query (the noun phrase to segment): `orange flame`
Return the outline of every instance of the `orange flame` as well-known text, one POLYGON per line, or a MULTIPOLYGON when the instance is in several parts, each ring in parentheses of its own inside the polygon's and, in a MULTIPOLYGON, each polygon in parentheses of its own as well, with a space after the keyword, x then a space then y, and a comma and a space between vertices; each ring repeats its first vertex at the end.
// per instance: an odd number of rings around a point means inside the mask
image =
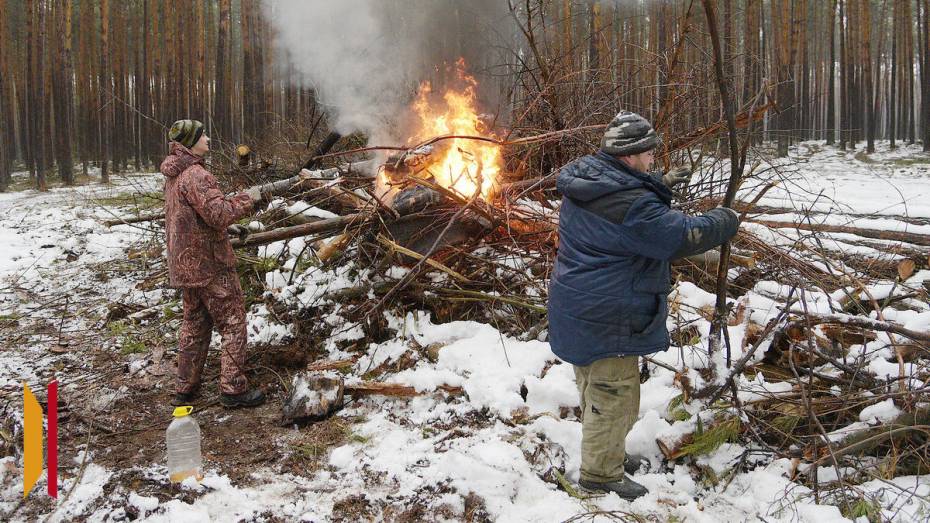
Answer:
MULTIPOLYGON (((439 159, 433 161, 429 169, 437 184, 468 198, 472 197, 480 188, 480 196, 487 201, 495 191, 503 162, 499 146, 494 143, 462 138, 455 138, 435 143, 439 159)), ((456 64, 457 76, 463 86, 460 90, 447 90, 442 97, 443 103, 433 100, 430 82, 423 82, 420 86, 418 97, 414 103, 414 109, 420 120, 420 129, 412 141, 421 142, 443 135, 494 137, 479 118, 476 108, 476 80, 465 72, 465 62, 460 58, 456 64)))

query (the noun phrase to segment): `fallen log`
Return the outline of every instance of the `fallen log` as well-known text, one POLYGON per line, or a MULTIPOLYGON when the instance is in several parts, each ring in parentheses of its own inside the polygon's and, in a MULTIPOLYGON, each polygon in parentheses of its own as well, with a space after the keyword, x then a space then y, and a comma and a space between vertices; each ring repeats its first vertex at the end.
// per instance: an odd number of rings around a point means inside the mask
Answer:
POLYGON ((772 228, 788 228, 815 232, 836 233, 843 233, 855 235, 867 238, 901 242, 924 246, 930 246, 930 235, 925 234, 854 227, 837 225, 784 222, 765 220, 749 219, 748 222, 760 224, 772 228))
POLYGON ((834 441, 827 447, 820 444, 815 452, 813 447, 807 449, 804 454, 806 459, 813 460, 813 465, 820 465, 835 458, 848 455, 864 453, 891 439, 897 440, 908 433, 915 431, 926 433, 930 422, 930 408, 921 408, 911 412, 906 412, 899 415, 890 421, 856 431, 852 431, 841 438, 834 441))
MULTIPOLYGON (((315 192, 321 193, 326 196, 349 208, 358 209, 370 203, 372 198, 366 195, 364 196, 354 191, 347 189, 339 184, 340 179, 328 179, 330 176, 322 176, 314 175, 315 171, 310 171, 304 170, 300 172, 305 178, 303 185, 313 188, 315 192)), ((317 172, 322 173, 326 173, 331 170, 317 172)), ((367 165, 366 161, 363 165, 367 165)))
MULTIPOLYGON (((350 395, 357 396, 377 395, 397 397, 412 397, 431 393, 435 391, 417 391, 414 387, 399 384, 379 382, 361 382, 361 383, 350 385, 345 385, 345 392, 350 395)), ((442 391, 452 395, 458 395, 463 393, 462 388, 448 385, 441 385, 436 388, 437 391, 442 391)))
POLYGON ((166 217, 164 212, 159 213, 145 214, 132 217, 120 218, 105 221, 104 223, 106 227, 110 227, 125 224, 131 224, 162 220, 166 217))
POLYGON ((352 225, 360 224, 366 221, 373 215, 369 213, 358 213, 335 218, 327 219, 305 224, 279 228, 264 232, 250 235, 243 239, 235 239, 231 241, 233 248, 238 248, 262 245, 281 240, 285 240, 309 235, 330 233, 335 234, 352 225))
POLYGON ((306 370, 312 372, 317 372, 327 370, 343 369, 344 368, 351 367, 357 360, 357 358, 346 358, 348 359, 334 360, 325 360, 312 363, 307 366, 306 370))
MULTIPOLYGON (((815 216, 820 216, 836 214, 836 210, 827 210, 809 209, 789 207, 781 207, 741 201, 735 201, 733 209, 741 213, 760 215, 794 215, 799 214, 815 216)), ((926 225, 930 224, 930 219, 896 215, 882 215, 882 218, 886 218, 901 222, 917 225, 926 225)), ((873 219, 875 215, 851 212, 841 212, 842 215, 851 219, 873 219)), ((694 202, 703 207, 717 206, 721 198, 707 198, 694 202)))
MULTIPOLYGON (((715 272, 720 262, 720 251, 715 249, 696 255, 690 256, 672 261, 673 266, 682 266, 693 265, 708 272, 715 272)), ((756 267, 756 261, 753 257, 730 254, 730 262, 734 265, 752 269, 756 267)))
POLYGON ((820 314, 793 309, 790 313, 802 316, 802 318, 791 323, 786 329, 796 327, 803 330, 807 325, 836 324, 876 331, 888 332, 901 335, 916 341, 930 343, 930 332, 915 331, 893 323, 873 319, 865 317, 846 314, 820 314))

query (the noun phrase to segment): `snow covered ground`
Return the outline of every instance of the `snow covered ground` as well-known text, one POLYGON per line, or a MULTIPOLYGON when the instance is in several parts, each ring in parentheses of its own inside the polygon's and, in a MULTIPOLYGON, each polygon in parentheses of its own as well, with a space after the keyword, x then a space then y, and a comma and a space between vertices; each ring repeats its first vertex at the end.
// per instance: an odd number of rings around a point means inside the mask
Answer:
MULTIPOLYGON (((371 397, 351 403, 338 416, 354 420, 351 439, 328 452, 324 467, 312 474, 285 473, 272 467, 255 469, 248 482, 235 482, 210 460, 203 483, 185 483, 177 497, 168 501, 137 492, 133 484, 111 481, 128 471, 95 464, 93 451, 61 466, 71 471, 59 486, 67 499, 43 511, 53 520, 119 521, 138 518, 148 521, 329 521, 339 514, 346 519, 549 521, 579 520, 734 521, 848 521, 836 506, 815 504, 812 490, 789 480, 793 464, 786 459, 775 460, 731 442, 696 460, 724 480, 707 484, 691 465, 664 465, 656 439, 694 430, 694 420, 679 421, 669 411, 669 403, 680 394, 676 373, 654 364, 643 388, 639 419, 627 439, 627 451, 647 457, 651 464, 635 476, 651 493, 630 503, 613 495, 582 499, 559 487, 559 470, 571 484, 578 480, 581 426, 570 410, 579 404, 571 367, 558 361, 545 341, 516 339, 478 322, 434 323, 426 312, 385 316, 396 337, 369 346, 347 374, 350 382, 385 364, 412 357, 415 361, 389 379, 427 393, 409 400, 371 397), (438 389, 443 385, 462 388, 463 396, 448 396, 438 389), (435 358, 420 357, 422 347, 434 347, 435 358)), ((164 298, 160 290, 139 290, 125 275, 103 282, 92 280, 84 266, 121 257, 147 235, 146 227, 119 226, 107 229, 99 225, 111 212, 93 200, 119 193, 149 191, 160 186, 159 175, 130 176, 112 188, 57 189, 45 194, 28 191, 0 196, 0 317, 43 314, 37 300, 51 288, 68 289, 77 297, 91 285, 97 293, 131 297, 136 303, 157 304, 164 298)), ((930 225, 905 224, 899 217, 930 218, 930 158, 908 147, 863 158, 810 142, 793 149, 795 163, 783 167, 791 184, 807 189, 804 197, 775 188, 760 204, 826 212, 822 220, 873 228, 907 227, 907 231, 930 233, 930 225), (886 219, 857 217, 876 214, 886 219)), ((266 292, 282 303, 329 309, 321 321, 340 328, 345 322, 339 303, 327 303, 326 293, 356 285, 358 267, 309 268, 290 278, 302 240, 263 247, 265 256, 289 251, 284 267, 266 275, 266 292)), ((699 310, 713 303, 713 296, 686 281, 672 292, 679 311, 668 320, 670 329, 688 322, 696 327, 701 339, 654 356, 656 360, 677 369, 686 368, 695 388, 703 382, 697 370, 708 366, 706 340, 710 325, 699 310)), ((19 383, 43 384, 60 357, 48 351, 57 341, 54 335, 29 335, 16 346, 0 348, 0 387, 21 413, 19 383)), ((925 522, 930 516, 930 475, 868 481, 853 488, 855 494, 880 506, 882 519, 925 522)), ((775 282, 761 282, 740 300, 751 320, 763 325, 779 313, 777 297, 787 291, 775 282)), ((21 457, 0 457, 0 515, 19 509, 22 494, 21 457)), ((288 338, 292 326, 277 323, 265 304, 249 310, 250 343, 273 343, 288 338)), ((358 355, 344 350, 347 342, 364 338, 360 328, 335 329, 323 348, 331 361, 358 355)), ((740 383, 741 401, 786 392, 780 383, 766 383, 761 374, 740 383)), ((892 319, 916 330, 930 330, 930 306, 916 302, 915 309, 892 319)), ((876 424, 894 414, 894 405, 879 404, 864 408, 859 423, 876 424)), ((133 472, 161 483, 166 481, 164 462, 154 462, 133 472)), ((64 332, 93 328, 79 316, 61 320, 64 332)), ((897 365, 874 356, 875 374, 897 374, 897 365)), ((807 296, 812 307, 827 306, 839 297, 824 293, 807 296)), ((746 324, 729 327, 733 347, 741 347, 746 324)), ((930 278, 930 271, 918 271, 903 286, 916 287, 930 278)), ((93 371, 64 379, 65 394, 93 371)), ((44 477, 28 501, 43 497, 44 477)), ((868 344, 859 347, 863 354, 877 353, 868 344)), ((789 213, 774 219, 794 220, 789 213)))
MULTIPOLYGON (((784 178, 784 183, 769 192, 759 203, 763 205, 861 216, 868 215, 919 218, 930 218, 930 188, 926 181, 930 173, 930 163, 919 145, 900 145, 894 150, 889 150, 888 142, 877 142, 875 154, 866 155, 861 144, 855 152, 825 146, 823 141, 803 143, 791 149, 788 159, 767 162, 758 168, 759 173, 770 168, 784 178)), ((838 220, 844 216, 833 216, 838 220)))

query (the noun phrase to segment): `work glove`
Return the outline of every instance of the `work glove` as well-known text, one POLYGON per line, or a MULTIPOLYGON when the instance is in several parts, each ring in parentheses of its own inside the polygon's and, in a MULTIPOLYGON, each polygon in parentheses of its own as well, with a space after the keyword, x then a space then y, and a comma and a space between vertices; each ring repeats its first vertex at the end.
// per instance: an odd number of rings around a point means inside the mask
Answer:
POLYGON ((244 240, 249 235, 250 231, 248 227, 238 224, 233 224, 227 227, 227 234, 238 237, 240 240, 244 240))
POLYGON ((260 190, 260 186, 254 186, 244 191, 246 195, 248 195, 254 205, 260 204, 263 200, 263 196, 260 190))
POLYGON ((730 208, 726 207, 719 207, 722 209, 729 212, 734 218, 738 223, 740 220, 740 214, 738 213, 734 210, 730 208))
POLYGON ((663 184, 670 188, 683 184, 685 185, 689 184, 692 176, 692 172, 689 167, 680 166, 672 169, 662 177, 663 184))

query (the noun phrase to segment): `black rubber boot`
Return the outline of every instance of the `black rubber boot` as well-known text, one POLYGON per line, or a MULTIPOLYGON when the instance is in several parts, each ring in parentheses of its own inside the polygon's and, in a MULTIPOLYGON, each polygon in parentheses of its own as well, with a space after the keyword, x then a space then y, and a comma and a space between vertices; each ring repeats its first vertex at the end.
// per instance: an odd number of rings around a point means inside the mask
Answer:
POLYGON ((174 397, 171 402, 171 406, 185 406, 194 405, 196 401, 199 396, 199 391, 195 391, 188 393, 176 393, 174 397))
POLYGON ((633 500, 647 494, 648 490, 644 487, 630 478, 625 476, 622 480, 618 481, 602 483, 588 481, 583 479, 579 482, 580 486, 588 490, 606 492, 613 492, 623 499, 628 500, 633 500))
POLYGON ((221 404, 226 408, 251 407, 259 406, 265 402, 265 396, 261 390, 257 389, 252 389, 243 393, 230 395, 225 394, 221 394, 220 399, 221 404))
POLYGON ((627 474, 632 476, 638 472, 644 464, 649 470, 649 460, 641 456, 626 454, 624 461, 624 469, 627 474))

